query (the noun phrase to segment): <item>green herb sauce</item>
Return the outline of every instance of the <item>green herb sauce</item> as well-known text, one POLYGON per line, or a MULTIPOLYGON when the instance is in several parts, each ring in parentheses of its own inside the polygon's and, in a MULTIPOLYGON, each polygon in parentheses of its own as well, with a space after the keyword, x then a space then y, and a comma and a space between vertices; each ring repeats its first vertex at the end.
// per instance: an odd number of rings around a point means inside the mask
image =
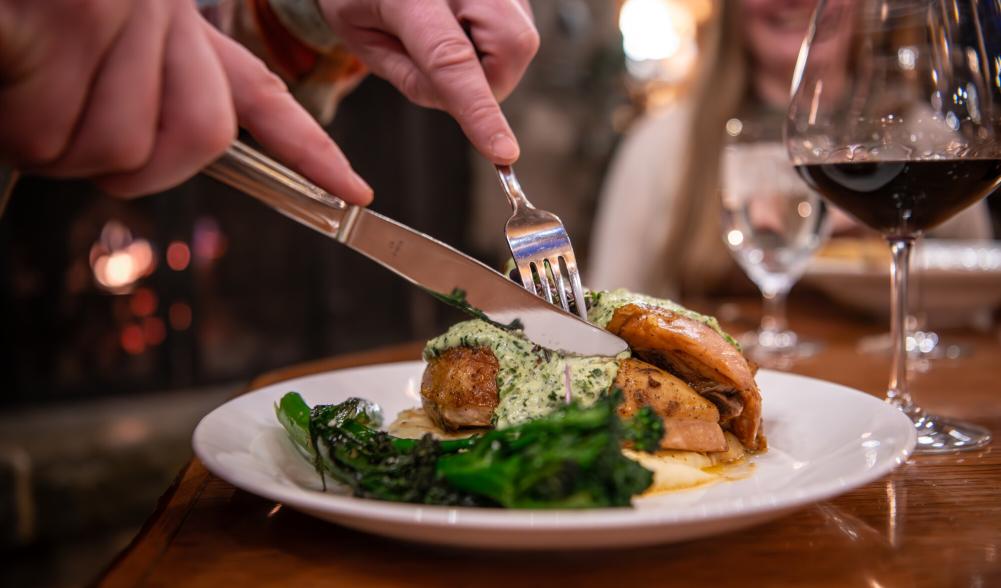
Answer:
POLYGON ((705 324, 718 333, 729 343, 740 351, 740 346, 738 342, 721 328, 716 318, 698 313, 682 306, 670 300, 657 298, 641 294, 633 293, 624 289, 619 289, 610 291, 594 291, 588 293, 590 305, 588 312, 588 319, 593 323, 604 328, 611 320, 615 310, 628 304, 643 306, 664 308, 705 324))
POLYGON ((447 332, 429 341, 424 350, 424 359, 431 359, 449 349, 457 347, 485 347, 492 350, 498 361, 497 386, 500 401, 494 415, 496 427, 506 427, 544 416, 565 403, 566 390, 565 371, 569 367, 572 398, 589 407, 611 387, 618 370, 618 360, 630 356, 627 351, 615 358, 601 357, 565 357, 532 344, 520 331, 505 330, 483 320, 470 320, 453 325, 447 332))

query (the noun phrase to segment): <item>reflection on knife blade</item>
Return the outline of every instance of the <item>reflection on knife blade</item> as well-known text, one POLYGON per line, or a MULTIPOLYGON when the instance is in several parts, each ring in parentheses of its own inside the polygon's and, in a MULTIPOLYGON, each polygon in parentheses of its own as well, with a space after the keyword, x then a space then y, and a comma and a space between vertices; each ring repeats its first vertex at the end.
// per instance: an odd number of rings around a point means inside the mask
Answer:
POLYGON ((482 263, 431 237, 370 210, 348 205, 283 166, 237 141, 224 156, 204 170, 207 174, 256 198, 290 218, 342 243, 450 304, 509 328, 522 327, 525 336, 538 346, 574 355, 614 357, 628 348, 624 340, 546 302, 482 263))

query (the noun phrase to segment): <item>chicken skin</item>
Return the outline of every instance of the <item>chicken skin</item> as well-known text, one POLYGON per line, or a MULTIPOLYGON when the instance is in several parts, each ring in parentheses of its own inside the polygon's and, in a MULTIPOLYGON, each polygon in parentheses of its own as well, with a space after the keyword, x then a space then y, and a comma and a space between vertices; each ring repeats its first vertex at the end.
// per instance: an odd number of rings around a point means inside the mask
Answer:
MULTIPOLYGON (((726 450, 726 441, 719 423, 719 412, 715 406, 678 378, 657 367, 635 359, 620 360, 617 374, 612 387, 622 390, 623 400, 619 407, 620 416, 629 417, 646 405, 664 419, 665 433, 660 446, 664 449, 716 452, 726 450)), ((429 418, 446 432, 464 428, 489 426, 499 401, 496 380, 498 362, 492 351, 485 347, 456 347, 430 359, 423 375, 421 388, 422 404, 429 418)))
POLYGON ((637 359, 623 359, 620 363, 613 387, 622 390, 623 400, 618 409, 620 416, 630 417, 641 408, 649 407, 663 419, 665 431, 660 448, 707 452, 725 451, 728 446, 719 423, 719 412, 713 403, 705 399, 684 382, 664 370, 637 359))
POLYGON ((497 358, 489 348, 455 347, 430 360, 423 374, 421 386, 422 405, 431 420, 445 431, 454 431, 462 428, 491 426, 494 413, 499 401, 496 380, 499 364, 497 358))
POLYGON ((766 448, 766 441, 761 429, 761 397, 753 376, 753 367, 742 354, 716 331, 704 323, 666 308, 626 304, 615 311, 606 329, 626 340, 635 356, 669 372, 689 384, 693 390, 717 406, 722 428, 731 431, 748 450, 757 451, 766 448))

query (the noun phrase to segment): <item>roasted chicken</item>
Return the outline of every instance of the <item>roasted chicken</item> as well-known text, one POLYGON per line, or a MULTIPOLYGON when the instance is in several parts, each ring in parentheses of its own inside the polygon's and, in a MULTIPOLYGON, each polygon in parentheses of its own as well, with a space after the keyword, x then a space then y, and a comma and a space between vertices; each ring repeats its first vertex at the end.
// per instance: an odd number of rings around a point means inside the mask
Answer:
POLYGON ((661 369, 642 361, 634 359, 621 360, 613 386, 623 391, 623 401, 619 408, 619 414, 629 417, 644 406, 648 406, 664 419, 665 435, 661 442, 661 448, 708 452, 725 451, 726 442, 719 424, 719 412, 715 406, 697 393, 683 381, 661 369))
POLYGON ((423 374, 421 386, 422 405, 431 420, 445 431, 454 431, 462 428, 490 426, 499 401, 496 378, 499 367, 498 360, 489 348, 455 347, 430 360, 423 374))
MULTIPOLYGON (((725 451, 726 442, 719 424, 719 414, 717 408, 678 378, 657 367, 635 359, 623 359, 620 364, 613 386, 623 391, 623 402, 618 409, 623 416, 630 416, 643 406, 649 406, 665 420, 665 434, 662 448, 697 451, 725 451)), ((422 379, 421 392, 423 406, 430 419, 446 432, 463 428, 489 426, 499 400, 496 384, 497 361, 490 349, 457 347, 430 359, 422 379)))
POLYGON ((664 308, 627 304, 616 310, 605 329, 625 339, 635 356, 669 372, 686 382, 698 393, 715 404, 720 414, 720 424, 727 430, 731 430, 747 449, 755 451, 766 448, 766 440, 761 431, 761 396, 754 379, 752 366, 743 355, 720 334, 704 323, 664 308))
MULTIPOLYGON (((634 358, 619 360, 612 388, 621 389, 624 399, 618 410, 624 416, 629 416, 647 405, 664 419, 665 431, 661 448, 702 452, 723 452, 729 448, 723 431, 730 431, 747 450, 763 450, 767 444, 761 430, 761 397, 754 379, 754 368, 741 353, 718 332, 703 322, 664 308, 645 305, 627 304, 616 309, 606 328, 629 343, 634 358)), ((490 347, 455 347, 430 357, 421 384, 422 404, 429 418, 445 431, 490 426, 500 400, 497 387, 498 361, 490 347)))

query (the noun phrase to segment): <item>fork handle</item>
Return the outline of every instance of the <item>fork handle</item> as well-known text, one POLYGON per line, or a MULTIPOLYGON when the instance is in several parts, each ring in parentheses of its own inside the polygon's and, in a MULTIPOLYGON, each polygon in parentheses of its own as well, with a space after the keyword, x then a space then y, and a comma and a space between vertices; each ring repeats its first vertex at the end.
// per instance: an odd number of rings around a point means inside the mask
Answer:
POLYGON ((531 209, 535 208, 528 200, 523 191, 511 165, 497 165, 496 170, 501 183, 512 207, 514 211, 524 208, 531 209))
POLYGON ((205 174, 255 198, 286 216, 319 232, 336 237, 352 207, 340 199, 328 193, 303 177, 252 148, 239 141, 235 141, 219 159, 202 170, 205 174))

